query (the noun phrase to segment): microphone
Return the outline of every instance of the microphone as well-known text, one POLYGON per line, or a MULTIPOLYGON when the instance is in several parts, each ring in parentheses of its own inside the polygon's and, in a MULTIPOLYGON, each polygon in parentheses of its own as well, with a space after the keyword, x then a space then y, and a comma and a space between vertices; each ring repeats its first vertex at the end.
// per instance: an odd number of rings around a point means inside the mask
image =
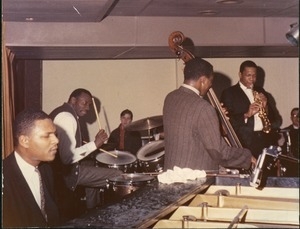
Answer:
POLYGON ((270 170, 277 160, 279 155, 281 154, 281 147, 277 146, 271 146, 268 148, 264 148, 262 154, 259 155, 256 165, 251 176, 250 182, 250 186, 257 188, 259 187, 263 178, 263 175, 266 169, 270 170))
POLYGON ((262 154, 259 155, 256 165, 251 176, 250 185, 251 186, 257 188, 258 188, 261 182, 263 173, 263 166, 266 154, 266 150, 264 149, 262 154))
POLYGON ((291 143, 290 132, 292 130, 288 129, 283 129, 278 132, 280 133, 284 133, 286 136, 287 141, 286 142, 286 146, 287 154, 291 153, 290 152, 291 143))
POLYGON ((290 152, 291 144, 291 140, 289 132, 286 132, 288 142, 287 140, 287 154, 291 153, 290 152))

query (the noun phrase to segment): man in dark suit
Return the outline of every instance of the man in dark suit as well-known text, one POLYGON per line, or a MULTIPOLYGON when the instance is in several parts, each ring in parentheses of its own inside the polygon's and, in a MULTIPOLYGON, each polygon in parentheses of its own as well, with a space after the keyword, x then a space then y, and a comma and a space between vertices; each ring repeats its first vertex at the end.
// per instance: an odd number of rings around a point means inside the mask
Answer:
POLYGON ((288 126, 284 128, 280 131, 281 135, 280 143, 283 139, 283 143, 279 144, 282 148, 283 150, 283 154, 293 158, 294 160, 295 161, 281 159, 280 161, 282 170, 282 175, 285 176, 298 177, 299 175, 299 107, 296 107, 291 110, 290 116, 292 123, 288 126))
POLYGON ((275 106, 271 101, 270 96, 262 87, 255 85, 257 78, 257 66, 253 61, 247 60, 240 65, 239 76, 239 83, 224 90, 221 96, 221 101, 228 112, 228 117, 243 147, 248 148, 257 159, 262 152, 263 148, 269 147, 271 145, 277 145, 278 136, 277 132, 282 122, 275 106))
POLYGON ((281 132, 282 132, 284 137, 283 152, 289 156, 299 159, 299 109, 300 108, 296 107, 291 110, 290 117, 292 122, 291 125, 288 126, 282 129, 281 132))
POLYGON ((3 190, 2 194, 3 202, 3 227, 44 227, 57 226, 59 223, 58 209, 54 200, 53 180, 51 167, 46 162, 54 160, 58 145, 58 140, 56 136, 56 129, 50 117, 42 111, 26 110, 17 115, 14 124, 14 151, 8 157, 3 160, 3 190))

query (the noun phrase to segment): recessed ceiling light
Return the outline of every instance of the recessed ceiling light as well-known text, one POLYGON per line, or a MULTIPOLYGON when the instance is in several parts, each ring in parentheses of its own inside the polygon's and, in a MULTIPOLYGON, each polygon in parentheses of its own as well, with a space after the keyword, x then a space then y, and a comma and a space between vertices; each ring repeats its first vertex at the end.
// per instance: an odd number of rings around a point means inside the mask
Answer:
POLYGON ((30 17, 24 19, 27 21, 34 21, 34 18, 30 17))
POLYGON ((242 0, 217 0, 216 3, 225 4, 239 4, 243 2, 242 0))
POLYGON ((211 10, 202 10, 204 11, 199 11, 199 14, 205 16, 210 16, 218 14, 217 13, 217 11, 211 10))

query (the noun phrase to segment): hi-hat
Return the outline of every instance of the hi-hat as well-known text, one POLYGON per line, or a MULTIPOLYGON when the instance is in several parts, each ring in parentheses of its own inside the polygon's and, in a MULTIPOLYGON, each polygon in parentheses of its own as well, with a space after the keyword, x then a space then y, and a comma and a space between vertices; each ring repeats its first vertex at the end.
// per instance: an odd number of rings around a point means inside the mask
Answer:
POLYGON ((131 123, 127 126, 125 128, 126 130, 131 131, 137 131, 148 130, 159 127, 163 126, 163 119, 162 115, 158 116, 155 116, 149 117, 135 121, 131 123))

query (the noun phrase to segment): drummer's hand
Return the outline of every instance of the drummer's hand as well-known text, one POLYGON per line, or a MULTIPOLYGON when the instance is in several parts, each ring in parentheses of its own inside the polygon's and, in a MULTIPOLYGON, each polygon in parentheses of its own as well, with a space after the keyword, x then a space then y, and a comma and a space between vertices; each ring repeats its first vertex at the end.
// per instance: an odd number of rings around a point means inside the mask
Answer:
POLYGON ((101 129, 97 134, 95 137, 95 141, 94 141, 97 148, 100 148, 104 143, 104 142, 108 140, 108 136, 106 132, 104 131, 106 130, 101 129))

